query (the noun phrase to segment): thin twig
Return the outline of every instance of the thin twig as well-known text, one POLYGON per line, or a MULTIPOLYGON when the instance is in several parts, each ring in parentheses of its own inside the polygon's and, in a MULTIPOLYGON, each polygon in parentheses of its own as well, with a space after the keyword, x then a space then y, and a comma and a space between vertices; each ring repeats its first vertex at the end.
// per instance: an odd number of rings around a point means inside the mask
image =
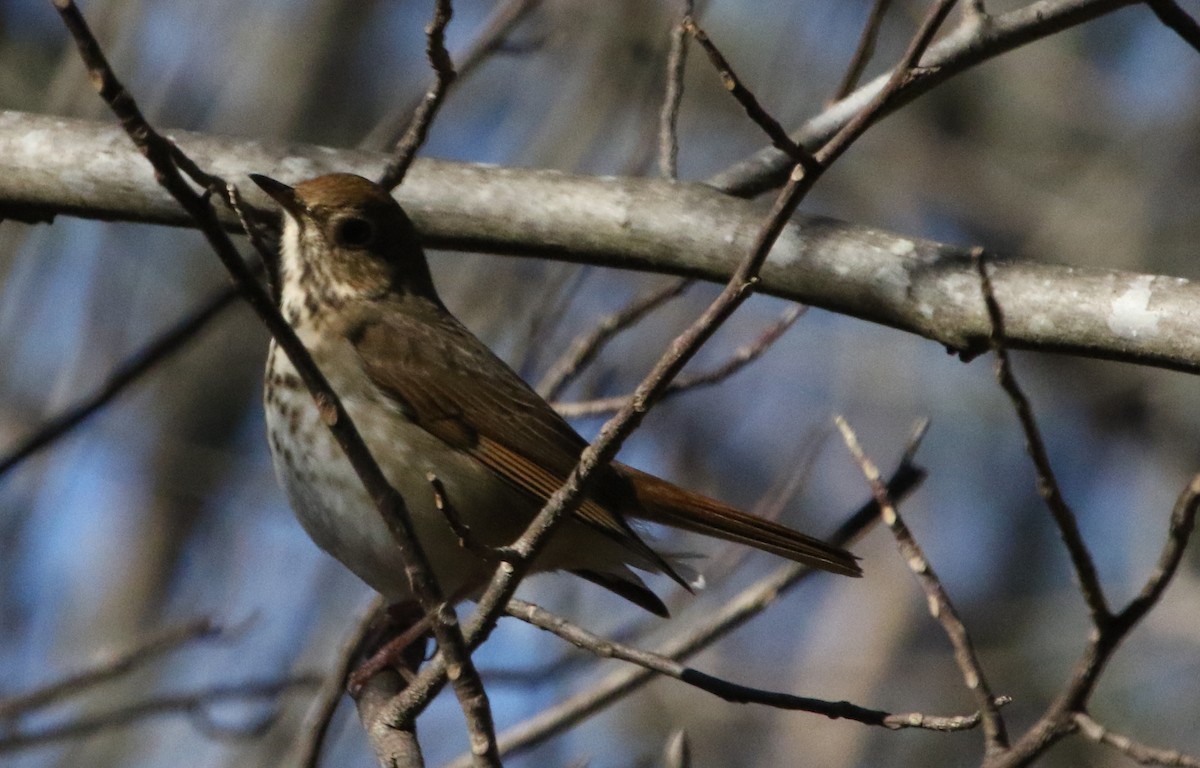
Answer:
POLYGON ((524 331, 519 335, 522 340, 519 364, 513 366, 519 371, 536 370, 540 365, 541 355, 549 348, 552 335, 562 324, 563 319, 574 301, 582 292, 594 270, 586 266, 562 265, 545 271, 539 289, 541 300, 536 302, 528 317, 524 331))
POLYGON ((881 510, 881 518, 895 538, 901 555, 925 593, 930 613, 939 623, 952 644, 955 659, 963 676, 966 686, 975 699, 983 720, 987 755, 998 753, 1008 748, 1008 738, 1005 724, 999 710, 999 698, 991 690, 967 630, 936 573, 898 512, 876 467, 861 447, 854 432, 844 418, 836 416, 835 421, 851 454, 863 473, 881 510))
MULTIPOLYGON (((770 348, 807 309, 804 305, 793 305, 786 310, 777 321, 765 329, 753 343, 739 347, 720 365, 710 370, 688 376, 681 376, 664 391, 661 400, 694 390, 716 385, 724 381, 754 362, 770 348)), ((564 417, 571 418, 616 413, 629 398, 630 394, 582 401, 553 403, 555 408, 564 417)))
POLYGON ((845 719, 891 729, 916 728, 943 731, 954 731, 974 728, 980 721, 979 714, 964 716, 933 716, 914 713, 897 714, 861 707, 844 701, 835 702, 754 688, 727 681, 686 666, 668 656, 638 649, 597 635, 534 604, 513 598, 505 609, 509 615, 556 635, 564 640, 603 658, 613 658, 632 663, 657 674, 678 680, 731 703, 753 703, 784 710, 804 711, 835 719, 845 719))
POLYGON ((0 478, 40 451, 52 445, 79 426, 152 370, 160 363, 182 349, 227 308, 234 305, 240 294, 239 288, 235 285, 221 288, 206 299, 203 304, 121 363, 96 390, 63 412, 41 423, 35 432, 27 437, 0 459, 0 478))
POLYGON ((1200 507, 1200 475, 1196 475, 1179 497, 1172 511, 1168 529, 1168 536, 1156 565, 1146 583, 1136 596, 1113 619, 1118 628, 1130 628, 1141 620, 1158 601, 1177 571, 1194 528, 1197 512, 1200 507))
POLYGON ((673 180, 678 178, 678 142, 677 123, 683 92, 683 80, 688 50, 688 37, 686 26, 694 11, 694 0, 681 0, 682 10, 682 21, 671 29, 670 46, 667 64, 666 87, 659 122, 658 160, 660 176, 667 179, 673 180))
MULTIPOLYGON (((1127 6, 1137 4, 1145 0, 1035 0, 1007 13, 987 18, 986 24, 972 22, 961 25, 930 49, 922 67, 909 75, 878 117, 883 117, 954 76, 999 55, 1127 6)), ((707 183, 731 195, 749 199, 782 184, 795 161, 786 153, 769 146, 709 178, 707 183)), ((897 68, 870 81, 845 98, 808 120, 789 136, 796 144, 810 148, 821 144, 861 111, 863 105, 877 96, 897 74, 897 68)))
POLYGON ((1092 741, 1109 746, 1141 765, 1169 766, 1173 768, 1200 768, 1200 759, 1187 755, 1175 750, 1167 750, 1148 746, 1135 741, 1126 736, 1112 732, 1085 713, 1081 712, 1075 715, 1074 721, 1083 735, 1092 741))
POLYGON ((610 341, 623 331, 634 326, 649 314, 684 292, 695 282, 689 278, 680 278, 672 281, 663 287, 644 296, 636 298, 623 308, 601 319, 588 331, 574 339, 565 353, 551 365, 534 388, 546 399, 553 400, 591 363, 610 341))
MULTIPOLYGON (((447 674, 458 698, 466 720, 471 751, 478 766, 500 766, 494 723, 489 700, 459 627, 457 613, 452 605, 443 602, 437 606, 433 627, 441 652, 447 660, 447 674)), ((378 182, 389 191, 401 183, 418 151, 425 141, 430 127, 456 75, 451 58, 445 46, 445 30, 453 15, 452 0, 435 0, 435 14, 427 29, 427 55, 436 75, 434 85, 426 94, 415 113, 407 131, 395 148, 392 158, 378 182)))
POLYGON ((1125 638, 1156 604, 1177 571, 1191 536, 1200 507, 1200 473, 1192 478, 1180 495, 1173 509, 1166 540, 1157 563, 1139 594, 1122 610, 1090 634, 1086 648, 1077 661, 1067 682, 1045 712, 1008 752, 984 763, 986 768, 1011 768, 1028 765, 1053 744, 1078 728, 1077 715, 1087 712, 1091 696, 1110 659, 1125 638))
MULTIPOLYGON (((117 117, 135 145, 153 166, 158 181, 190 214, 246 298, 290 360, 323 412, 330 415, 327 424, 390 530, 399 549, 406 576, 427 615, 434 617, 433 628, 439 647, 451 666, 454 688, 465 713, 475 732, 491 731, 489 724, 481 721, 488 709, 482 686, 470 658, 453 610, 445 605, 427 559, 418 541, 402 498, 384 476, 342 404, 304 346, 237 252, 206 199, 196 194, 182 177, 173 159, 179 151, 147 122, 131 95, 122 87, 80 11, 72 0, 55 0, 55 5, 77 46, 95 88, 117 117)), ((494 749, 474 740, 472 746, 484 765, 499 765, 494 749)))
POLYGON ((162 696, 60 724, 29 731, 18 730, 0 735, 0 754, 83 738, 140 722, 148 718, 166 715, 186 714, 192 717, 194 724, 206 733, 219 736, 251 737, 259 735, 264 728, 273 722, 273 716, 250 727, 231 727, 227 725, 217 725, 207 713, 207 707, 227 702, 277 698, 281 695, 297 688, 315 686, 320 682, 316 676, 306 675, 287 679, 214 686, 194 692, 162 696))
POLYGON ((1047 710, 1010 750, 984 763, 995 768, 1027 765, 1056 741, 1080 726, 1079 715, 1085 713, 1092 693, 1107 662, 1127 635, 1157 603, 1176 572, 1193 529, 1200 504, 1200 475, 1195 476, 1180 496, 1172 512, 1167 540, 1155 569, 1140 592, 1120 612, 1113 614, 1108 607, 1090 553, 1082 539, 1074 513, 1066 505, 1050 467, 1046 450, 1028 400, 1015 379, 1003 340, 1003 314, 994 293, 982 251, 976 248, 973 255, 992 326, 991 343, 997 357, 997 376, 1017 411, 1038 479, 1038 488, 1053 516, 1071 559, 1082 594, 1088 606, 1094 628, 1068 682, 1047 710))
POLYGON ((429 472, 426 477, 434 497, 435 508, 442 516, 458 540, 459 546, 473 553, 486 563, 508 562, 516 556, 508 547, 492 547, 477 538, 466 523, 462 520, 450 499, 442 481, 435 473, 429 472))
POLYGON ((1051 465, 1047 450, 1030 403, 1016 379, 1005 343, 1003 312, 996 298, 981 249, 975 249, 972 254, 980 280, 982 293, 991 323, 990 346, 995 355, 995 370, 998 381, 1010 400, 1018 417, 1025 438, 1026 448, 1034 465, 1037 478, 1037 489, 1049 509, 1069 554, 1078 581, 1094 625, 1099 628, 1112 617, 1093 560, 1080 531, 1076 517, 1064 498, 1051 465))
POLYGON ((724 86, 742 106, 746 113, 769 137, 774 147, 784 152, 795 162, 809 171, 816 170, 816 161, 810 153, 791 139, 782 125, 763 108, 755 96, 740 80, 728 62, 705 32, 697 26, 692 18, 688 17, 683 20, 683 27, 701 46, 718 72, 724 86))
POLYGON ((856 88, 866 67, 874 53, 876 43, 881 26, 892 0, 875 0, 865 24, 855 51, 844 75, 832 98, 835 102, 842 99, 856 88))
POLYGON ((1196 51, 1200 53, 1200 24, 1173 0, 1147 0, 1148 5, 1162 23, 1172 30, 1196 51))
POLYGON ((435 73, 435 82, 426 93, 414 114, 406 131, 393 151, 392 158, 379 179, 380 185, 390 191, 401 183, 418 151, 425 141, 430 127, 451 85, 457 76, 450 56, 445 46, 445 30, 453 15, 452 0, 435 0, 435 11, 431 23, 426 27, 428 60, 435 73))
MULTIPOLYGON (((803 447, 796 459, 789 462, 792 466, 791 471, 777 479, 756 501, 750 510, 754 516, 778 522, 786 510, 809 483, 815 469, 825 440, 831 433, 831 428, 818 435, 814 429, 807 429, 795 442, 803 447)), ((749 547, 723 546, 716 555, 705 560, 705 577, 720 580, 724 574, 732 573, 746 560, 754 556, 755 550, 749 547)))
MULTIPOLYGON (((461 632, 454 606, 443 601, 439 593, 434 607, 422 600, 422 605, 433 618, 433 630, 439 646, 448 663, 447 672, 465 717, 471 749, 478 766, 500 766, 490 702, 461 632)), ((453 15, 452 0, 435 0, 434 17, 426 28, 427 42, 427 55, 436 75, 434 85, 427 93, 415 113, 408 129, 396 147, 391 160, 381 176, 379 184, 389 191, 401 183, 418 151, 425 141, 430 127, 456 75, 451 58, 445 46, 445 30, 453 15)), ((404 521, 408 528, 404 535, 412 534, 411 521, 404 521)), ((440 590, 428 593, 433 596, 440 590)))
MULTIPOLYGON (((457 76, 450 86, 452 88, 459 85, 492 55, 504 49, 509 35, 522 20, 541 5, 542 0, 506 0, 496 5, 470 42, 461 53, 455 56, 457 76)), ((403 103, 392 109, 376 122, 375 126, 358 144, 360 149, 375 150, 393 147, 399 142, 416 111, 420 108, 422 98, 403 103)), ((431 90, 435 86, 431 84, 427 90, 431 90)))
POLYGON ((346 637, 337 654, 334 667, 323 679, 309 707, 300 731, 295 763, 298 768, 317 768, 323 746, 339 702, 345 693, 346 681, 355 661, 365 636, 370 630, 380 612, 385 607, 382 597, 376 597, 346 637))
POLYGON ((268 245, 267 234, 262 230, 270 228, 263 222, 263 216, 261 211, 245 203, 236 185, 228 182, 225 186, 225 202, 237 216, 242 228, 253 248, 258 252, 265 274, 268 290, 277 304, 281 301, 282 286, 280 280, 280 267, 278 253, 268 245))
MULTIPOLYGON (((957 0, 937 0, 930 8, 897 65, 880 91, 825 144, 815 153, 815 157, 822 167, 826 167, 835 160, 868 128, 887 113, 894 101, 898 99, 907 84, 918 75, 920 61, 936 34, 955 4, 957 0)), ((796 175, 793 169, 792 178, 796 175)))
POLYGON ((128 649, 98 660, 87 669, 71 674, 60 680, 25 693, 0 698, 0 722, 56 704, 65 699, 83 694, 90 688, 126 674, 158 657, 192 641, 216 637, 223 633, 223 628, 206 617, 175 627, 167 628, 128 649))
MULTIPOLYGON (((659 647, 656 653, 678 661, 692 656, 743 626, 817 571, 799 564, 788 563, 750 586, 694 625, 686 627, 659 647)), ((619 701, 656 678, 655 673, 640 667, 630 667, 615 671, 592 686, 507 729, 498 736, 502 753, 510 756, 538 745, 619 701)), ((924 430, 923 426, 914 433, 908 450, 887 486, 892 499, 900 499, 910 494, 924 480, 925 472, 913 463, 924 430)), ((879 520, 879 504, 872 498, 846 519, 828 540, 833 546, 848 547, 865 535, 879 520)), ((469 757, 464 756, 451 763, 452 768, 463 768, 470 765, 469 757)))
POLYGON ((167 141, 172 164, 204 190, 204 199, 216 195, 237 216, 243 232, 258 253, 267 271, 268 288, 274 293, 278 290, 278 272, 277 256, 267 244, 264 230, 277 232, 276 218, 269 213, 245 204, 236 185, 202 168, 195 162, 169 137, 162 137, 167 141))

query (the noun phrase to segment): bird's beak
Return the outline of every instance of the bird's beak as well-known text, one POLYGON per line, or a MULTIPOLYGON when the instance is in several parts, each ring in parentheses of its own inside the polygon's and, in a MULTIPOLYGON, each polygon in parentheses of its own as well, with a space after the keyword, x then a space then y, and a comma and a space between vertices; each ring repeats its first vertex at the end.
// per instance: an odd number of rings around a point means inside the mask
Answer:
POLYGON ((249 176, 253 182, 280 205, 291 216, 298 219, 304 211, 304 206, 296 195, 294 188, 264 175, 251 173, 249 176))

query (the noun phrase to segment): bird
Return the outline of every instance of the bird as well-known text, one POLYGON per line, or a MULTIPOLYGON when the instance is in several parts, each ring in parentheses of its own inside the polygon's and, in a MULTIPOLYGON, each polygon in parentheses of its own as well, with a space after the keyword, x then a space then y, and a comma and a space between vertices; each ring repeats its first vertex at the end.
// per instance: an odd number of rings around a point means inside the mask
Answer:
MULTIPOLYGON (((261 174, 249 176, 283 210, 278 268, 278 307, 338 396, 386 478, 403 498, 414 530, 443 594, 462 601, 478 595, 496 567, 485 551, 464 545, 463 531, 484 548, 501 548, 514 542, 575 467, 587 443, 569 423, 449 311, 438 296, 416 227, 388 190, 361 176, 332 172, 291 186, 261 174)), ((839 548, 616 461, 599 471, 579 507, 563 521, 531 565, 532 572, 566 571, 598 585, 663 618, 668 608, 638 573, 662 574, 688 588, 685 564, 648 546, 634 524, 643 521, 739 543, 837 574, 861 576, 858 558, 839 548)), ((276 474, 301 524, 313 541, 394 605, 414 599, 393 536, 320 416, 319 409, 287 357, 273 340, 267 356, 263 395, 269 445, 276 474)))

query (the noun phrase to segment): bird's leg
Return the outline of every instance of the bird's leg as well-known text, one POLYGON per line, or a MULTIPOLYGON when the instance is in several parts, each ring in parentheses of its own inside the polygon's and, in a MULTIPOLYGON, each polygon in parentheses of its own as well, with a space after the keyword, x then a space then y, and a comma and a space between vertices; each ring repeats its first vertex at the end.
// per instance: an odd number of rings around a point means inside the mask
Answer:
MULTIPOLYGON (((363 648, 377 648, 348 676, 347 689, 351 696, 357 696, 371 677, 388 668, 393 668, 407 680, 411 682, 417 669, 426 657, 427 642, 431 634, 433 615, 424 612, 416 600, 389 605, 380 624, 362 644, 363 648)), ((479 591, 486 581, 469 583, 450 596, 448 602, 450 606, 456 605, 479 591)))
MULTIPOLYGON (((407 601, 388 606, 384 620, 373 636, 373 642, 364 642, 364 647, 378 648, 350 674, 347 685, 352 696, 357 695, 371 677, 388 668, 393 668, 410 682, 424 658, 425 649, 431 632, 433 617, 423 612, 416 601, 407 601)), ((476 554, 486 563, 510 562, 515 556, 510 547, 491 547, 475 539, 450 502, 444 486, 435 473, 427 473, 427 479, 430 484, 436 507, 442 514, 447 524, 458 538, 460 546, 476 554)), ((486 580, 471 580, 448 598, 448 605, 453 606, 475 594, 486 584, 486 580)))
POLYGON ((431 617, 423 612, 416 601, 406 601, 389 606, 379 624, 363 642, 364 653, 373 648, 368 657, 348 676, 347 689, 352 696, 356 696, 373 676, 388 668, 393 668, 409 681, 424 659, 432 622, 431 617))

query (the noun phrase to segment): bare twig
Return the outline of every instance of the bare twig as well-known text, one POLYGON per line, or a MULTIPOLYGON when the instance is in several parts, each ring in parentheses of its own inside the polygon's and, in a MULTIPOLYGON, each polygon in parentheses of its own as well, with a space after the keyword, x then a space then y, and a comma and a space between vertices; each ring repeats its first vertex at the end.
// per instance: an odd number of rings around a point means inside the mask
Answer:
MULTIPOLYGON (((815 429, 808 429, 794 442, 802 447, 797 458, 790 462, 792 469, 777 479, 755 502, 750 510, 754 516, 778 522, 786 510, 808 484, 816 467, 824 440, 831 434, 831 427, 819 435, 815 429)), ((746 560, 754 556, 755 550, 749 547, 723 546, 717 553, 706 560, 704 571, 706 579, 720 580, 724 574, 732 573, 746 560)))
POLYGON ((161 362, 182 349, 227 308, 235 304, 241 292, 235 285, 220 289, 207 298, 204 303, 155 339, 121 363, 96 390, 63 412, 41 423, 35 432, 24 439, 0 459, 0 478, 34 455, 70 433, 157 366, 161 362))
POLYGON ((1194 529, 1197 515, 1200 510, 1200 474, 1194 476, 1180 495, 1172 512, 1166 540, 1156 566, 1138 595, 1124 608, 1090 634, 1086 648, 1077 661, 1066 684, 1045 712, 1008 752, 984 763, 985 768, 1011 768, 1028 765, 1055 743, 1079 728, 1078 715, 1086 714, 1090 698, 1107 663, 1128 634, 1156 604, 1175 574, 1194 529))
POLYGON ((969 634, 936 573, 898 512, 881 479, 878 469, 862 449, 854 433, 843 417, 837 416, 835 421, 851 454, 860 467, 881 509, 881 517, 895 538, 902 557, 914 574, 926 595, 930 613, 939 622, 953 646, 955 658, 968 689, 975 698, 983 721, 987 754, 1000 753, 1008 747, 1007 731, 999 710, 999 697, 995 696, 986 678, 969 634))
MULTIPOLYGON (((461 83, 492 55, 503 49, 510 33, 522 20, 541 5, 541 0, 503 0, 495 6, 464 51, 455 56, 457 76, 450 85, 450 89, 461 83)), ((359 144, 362 149, 379 149, 392 147, 399 142, 416 111, 420 108, 422 98, 395 106, 376 122, 375 126, 359 144)), ((436 85, 432 85, 426 90, 432 90, 436 85)))
POLYGON ((662 288, 635 299, 623 308, 601 319, 589 330, 575 339, 564 354, 552 364, 534 387, 545 398, 553 400, 589 365, 611 340, 623 331, 634 326, 647 315, 683 293, 695 281, 685 278, 673 280, 662 288))
POLYGON ((339 702, 345 692, 346 680, 353 666, 364 639, 384 605, 382 597, 376 597, 357 623, 347 635, 336 657, 334 668, 325 675, 309 708, 300 731, 295 763, 298 768, 317 768, 323 746, 339 702))
POLYGON ((787 332, 796 321, 806 313, 808 307, 801 305, 792 305, 785 309, 777 320, 762 331, 752 343, 737 348, 724 363, 708 371, 689 376, 680 376, 676 383, 678 389, 694 389, 714 385, 723 381, 759 358, 780 338, 787 332))
POLYGON ((65 699, 85 693, 90 688, 124 675, 162 655, 192 641, 219 636, 224 630, 209 619, 203 618, 178 626, 165 629, 131 648, 98 660, 93 666, 48 685, 43 686, 26 693, 0 698, 0 722, 14 718, 20 715, 56 704, 65 699))
POLYGON ((435 507, 458 539, 459 546, 475 554, 484 562, 495 563, 512 560, 517 556, 507 547, 492 547, 475 537, 469 526, 460 518, 455 507, 449 498, 443 483, 435 473, 426 473, 434 497, 435 507))
MULTIPOLYGON (((531 748, 614 704, 656 678, 656 674, 639 666, 616 670, 587 689, 506 730, 498 736, 502 754, 510 755, 531 748)), ((806 566, 792 563, 782 566, 720 606, 716 612, 682 631, 662 644, 656 652, 668 658, 680 660, 696 654, 744 625, 815 572, 806 566)), ((912 492, 924 478, 924 472, 912 462, 924 430, 923 424, 914 434, 908 450, 887 486, 892 499, 900 499, 912 492)), ((873 498, 848 518, 828 540, 834 546, 846 547, 858 540, 879 521, 879 505, 873 498)), ((470 765, 469 757, 464 756, 452 763, 453 768, 463 768, 470 765)))
POLYGON ((1193 529, 1200 502, 1200 474, 1193 478, 1178 500, 1172 513, 1167 539, 1157 565, 1140 592, 1120 611, 1114 614, 1108 607, 1093 561, 1080 532, 1076 518, 1063 498, 1049 464, 1048 456, 1029 402, 1015 379, 1004 343, 1004 319, 980 248, 972 253, 992 327, 990 342, 996 355, 997 377, 1017 412, 1038 479, 1038 489, 1051 512, 1068 552, 1094 628, 1068 682, 1041 718, 1006 752, 993 754, 984 764, 990 768, 1027 765, 1059 739, 1082 726, 1077 716, 1085 713, 1092 693, 1108 661, 1127 635, 1157 603, 1176 572, 1193 529))
POLYGON ((718 72, 724 86, 742 106, 746 113, 770 138, 773 146, 788 155, 795 163, 801 165, 809 172, 816 170, 816 161, 809 152, 792 140, 780 123, 763 108, 754 95, 740 80, 728 62, 703 30, 699 28, 690 16, 684 19, 682 26, 701 46, 718 72))
MULTIPOLYGON (((383 475, 342 404, 298 337, 277 309, 268 293, 257 283, 219 223, 212 208, 187 185, 173 159, 180 152, 148 123, 134 100, 117 79, 88 25, 72 0, 55 0, 55 5, 76 42, 80 54, 101 97, 119 119, 130 138, 152 165, 158 181, 193 218, 245 297, 282 348, 323 411, 333 416, 326 422, 398 544, 407 578, 426 613, 434 617, 433 629, 440 648, 453 671, 451 680, 474 734, 491 732, 489 711, 483 689, 470 658, 453 610, 446 606, 425 555, 418 543, 403 500, 383 475)), ((498 765, 495 749, 474 738, 471 745, 483 765, 498 765)))
POLYGON ((865 24, 857 46, 841 82, 833 95, 833 101, 839 101, 856 88, 866 67, 874 53, 875 46, 882 23, 892 0, 875 0, 865 24))
MULTIPOLYGON (((806 311, 806 306, 794 305, 786 310, 777 321, 763 331, 753 343, 737 348, 724 363, 710 370, 689 376, 681 376, 664 391, 661 400, 689 391, 719 384, 737 373, 760 357, 806 311)), ((615 413, 630 398, 629 394, 583 401, 554 403, 555 409, 565 417, 571 418, 615 413)))
MULTIPOLYGON (((839 157, 870 126, 885 115, 902 94, 906 85, 919 76, 922 70, 917 68, 936 34, 955 4, 955 0, 938 0, 932 4, 898 63, 880 90, 865 106, 846 122, 838 132, 815 153, 815 159, 825 168, 839 157)), ((790 177, 795 178, 796 174, 794 168, 790 177)))
POLYGON ((1087 738, 1098 743, 1110 746, 1141 765, 1168 766, 1175 768, 1200 768, 1200 759, 1176 751, 1150 747, 1135 741, 1126 736, 1112 732, 1103 726, 1086 713, 1080 712, 1075 715, 1074 720, 1080 732, 1087 738))
POLYGON ((980 280, 983 296, 992 326, 989 342, 996 358, 995 365, 996 376, 1016 411, 1037 476, 1037 487, 1051 514, 1067 549, 1093 624, 1099 628, 1112 617, 1093 560, 1080 531, 1076 517, 1064 498, 1050 463, 1049 457, 1030 403, 1016 379, 1005 344, 1004 320, 1002 311, 996 298, 981 249, 975 249, 972 254, 980 280))
POLYGON ((228 183, 224 186, 226 204, 236 215, 244 233, 260 257, 265 274, 268 289, 277 304, 281 299, 282 286, 280 282, 278 254, 268 245, 267 234, 262 230, 276 228, 272 236, 278 235, 276 223, 269 227, 264 223, 262 212, 245 203, 236 185, 228 183))
POLYGON ((294 689, 318 685, 317 676, 298 676, 288 679, 215 686, 188 693, 168 695, 114 709, 110 711, 35 730, 22 731, 18 730, 0 735, 0 754, 79 739, 138 723, 148 718, 166 715, 186 714, 192 717, 195 724, 203 731, 213 735, 243 737, 259 735, 263 729, 273 723, 273 716, 250 727, 217 726, 207 714, 207 707, 226 702, 276 698, 294 689))
MULTIPOLYGON (((1035 0, 1017 9, 988 19, 987 24, 969 23, 961 25, 930 48, 921 69, 910 76, 878 116, 889 114, 948 79, 989 59, 1126 6, 1136 4, 1144 0, 1035 0)), ((791 155, 769 146, 711 178, 707 182, 731 195, 753 197, 781 184, 795 162, 791 155)), ((899 70, 895 69, 874 79, 808 121, 789 136, 793 142, 805 148, 819 146, 843 127, 886 87, 899 70)))
POLYGON ((436 75, 434 83, 424 96, 405 133, 395 147, 392 158, 379 179, 379 184, 390 191, 401 183, 418 151, 425 141, 430 127, 442 103, 449 88, 457 76, 451 58, 445 46, 445 30, 453 15, 452 0, 435 0, 435 11, 431 23, 426 27, 428 59, 436 75))
POLYGON ((645 651, 596 635, 565 619, 528 602, 513 598, 505 609, 508 614, 549 632, 600 657, 617 659, 632 663, 663 676, 673 678, 732 703, 755 703, 781 709, 809 712, 833 719, 847 719, 866 724, 895 729, 912 727, 943 731, 953 731, 974 728, 980 721, 979 714, 951 717, 922 715, 917 713, 897 714, 861 707, 844 701, 835 702, 748 687, 715 677, 689 667, 661 654, 645 651))
MULTIPOLYGON (((448 674, 465 716, 472 753, 476 759, 476 765, 498 767, 500 763, 490 702, 460 630, 455 609, 438 595, 438 604, 430 611, 431 606, 422 600, 423 607, 434 617, 433 630, 448 664, 448 674)), ((429 129, 456 75, 450 56, 445 46, 445 30, 453 15, 452 0, 435 0, 434 18, 426 28, 428 58, 436 74, 435 83, 427 93, 415 113, 408 129, 396 147, 392 158, 378 182, 389 191, 401 183, 417 152, 426 140, 429 129)), ((411 521, 405 521, 409 529, 404 535, 411 535, 411 521)))
POLYGON ((562 265, 556 269, 552 268, 544 273, 542 283, 539 287, 543 299, 535 304, 529 315, 524 332, 520 334, 522 349, 519 356, 519 364, 513 366, 520 371, 530 371, 539 368, 542 354, 549 348, 552 335, 560 326, 564 317, 593 274, 593 270, 587 267, 577 268, 562 265))
POLYGON ((1173 0, 1146 0, 1149 6, 1161 22, 1173 31, 1189 45, 1198 52, 1200 52, 1200 24, 1173 0))
POLYGON ((688 49, 688 37, 686 25, 694 11, 694 0, 681 0, 683 18, 671 31, 667 69, 666 88, 659 121, 659 142, 658 158, 660 177, 673 180, 678 177, 678 144, 677 123, 683 91, 683 79, 688 49))
POLYGON ((1140 621, 1158 601, 1178 569, 1188 542, 1193 532, 1197 511, 1200 506, 1200 475, 1194 477, 1178 499, 1172 512, 1168 528, 1168 536, 1154 570, 1141 590, 1114 619, 1114 629, 1127 631, 1140 621))

